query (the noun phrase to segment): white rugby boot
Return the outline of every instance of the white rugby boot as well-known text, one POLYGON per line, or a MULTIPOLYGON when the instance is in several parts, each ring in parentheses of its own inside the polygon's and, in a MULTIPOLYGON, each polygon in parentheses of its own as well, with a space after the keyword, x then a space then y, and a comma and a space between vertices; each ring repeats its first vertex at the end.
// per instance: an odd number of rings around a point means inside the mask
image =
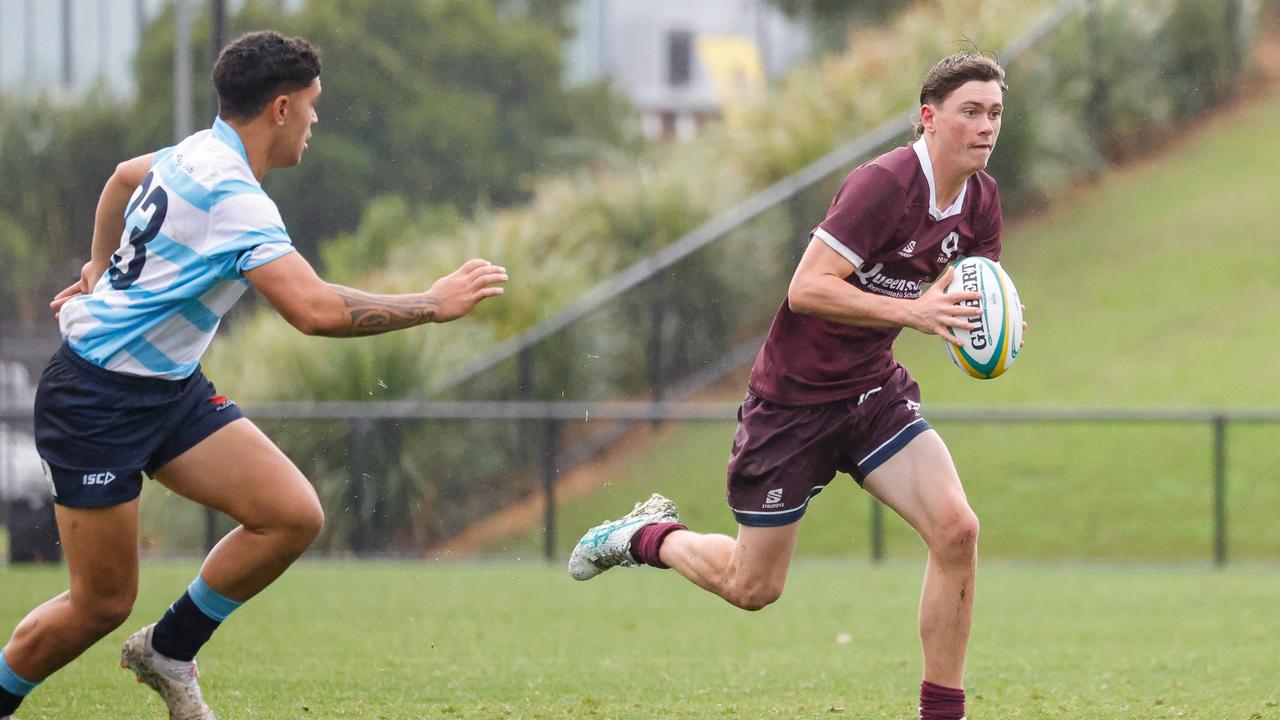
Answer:
POLYGON ((186 662, 170 659, 155 651, 151 642, 154 624, 145 627, 130 636, 124 643, 121 656, 121 667, 132 671, 140 683, 144 683, 156 691, 164 701, 170 714, 170 720, 216 720, 216 716, 203 699, 198 682, 198 670, 194 661, 186 662))
POLYGON ((615 566, 633 566, 638 564, 629 551, 632 537, 644 526, 653 523, 678 521, 678 511, 674 502, 655 492, 650 498, 636 504, 631 512, 614 521, 607 521, 590 529, 576 545, 569 559, 568 567, 569 573, 574 579, 582 581, 590 579, 615 566))

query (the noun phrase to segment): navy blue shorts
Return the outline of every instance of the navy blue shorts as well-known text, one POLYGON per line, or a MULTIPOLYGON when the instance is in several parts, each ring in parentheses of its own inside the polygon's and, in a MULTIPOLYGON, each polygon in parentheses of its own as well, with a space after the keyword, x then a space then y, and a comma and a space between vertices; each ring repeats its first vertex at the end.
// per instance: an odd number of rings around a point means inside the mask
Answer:
POLYGON ((34 424, 36 445, 54 489, 56 504, 77 508, 107 507, 127 503, 140 495, 143 471, 150 474, 242 415, 235 403, 220 395, 199 370, 187 378, 178 381, 121 374, 97 367, 64 345, 54 354, 39 380, 35 401, 34 424))
POLYGON ((905 368, 898 366, 883 385, 846 400, 811 406, 778 405, 749 393, 741 406, 728 469, 727 501, 738 523, 749 526, 777 526, 795 523, 805 514, 809 500, 823 490, 839 471, 850 474, 861 485, 867 476, 931 426, 920 414, 920 389, 905 368))

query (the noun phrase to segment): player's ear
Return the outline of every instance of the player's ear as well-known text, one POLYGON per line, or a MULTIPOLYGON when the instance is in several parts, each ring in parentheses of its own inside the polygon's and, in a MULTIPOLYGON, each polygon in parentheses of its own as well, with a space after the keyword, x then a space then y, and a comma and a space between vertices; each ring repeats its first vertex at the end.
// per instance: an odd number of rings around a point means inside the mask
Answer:
POLYGON ((930 104, 923 104, 920 109, 921 124, 925 130, 931 131, 934 129, 936 118, 935 108, 930 104))
POLYGON ((288 95, 283 94, 275 97, 269 105, 269 110, 272 123, 278 126, 284 126, 290 98, 288 95))

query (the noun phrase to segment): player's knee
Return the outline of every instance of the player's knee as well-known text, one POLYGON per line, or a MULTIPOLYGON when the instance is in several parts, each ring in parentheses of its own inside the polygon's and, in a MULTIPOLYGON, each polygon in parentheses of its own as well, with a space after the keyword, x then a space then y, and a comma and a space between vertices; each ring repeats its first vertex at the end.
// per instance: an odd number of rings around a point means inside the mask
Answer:
POLYGON ((323 529, 325 519, 323 509, 317 498, 312 497, 310 502, 299 503, 288 515, 284 522, 284 528, 290 547, 299 554, 307 549, 319 535, 323 529))
POLYGON ((744 584, 736 587, 727 599, 738 608, 749 611, 757 611, 777 601, 782 596, 783 588, 781 584, 764 581, 744 584))
POLYGON ((930 547, 935 556, 944 561, 963 563, 971 562, 975 556, 980 528, 980 523, 975 513, 966 506, 953 513, 936 529, 930 547))
POLYGON ((73 596, 73 603, 80 620, 103 637, 121 626, 131 614, 136 596, 136 588, 121 588, 93 593, 81 593, 73 596))

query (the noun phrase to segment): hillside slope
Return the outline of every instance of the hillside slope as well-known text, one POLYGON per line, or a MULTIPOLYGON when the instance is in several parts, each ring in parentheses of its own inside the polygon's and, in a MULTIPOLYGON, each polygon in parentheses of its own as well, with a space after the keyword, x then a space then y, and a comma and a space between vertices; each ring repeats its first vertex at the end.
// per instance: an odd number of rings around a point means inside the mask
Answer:
MULTIPOLYGON (((923 387, 926 416, 930 405, 1107 406, 1280 406, 1280 350, 1272 327, 1280 312, 1280 257, 1275 228, 1280 225, 1280 144, 1266 141, 1280 112, 1280 93, 1274 92, 1226 112, 1189 133, 1156 157, 1114 172, 1006 231, 1004 259, 1028 308, 1027 350, 1009 375, 994 382, 971 381, 952 367, 938 339, 905 332, 896 351, 923 387)), ((1206 559, 1212 548, 1210 429, 1204 426, 969 425, 939 423, 983 522, 983 557, 1026 558, 1206 559)), ((654 489, 679 501, 686 521, 701 529, 732 532, 733 522, 723 504, 725 464, 733 425, 671 426, 656 440, 593 469, 608 478, 595 493, 561 503, 558 545, 566 553, 582 528, 622 511, 654 489)), ((1274 559, 1280 552, 1280 529, 1273 521, 1280 491, 1271 480, 1280 461, 1280 425, 1259 425, 1230 430, 1229 513, 1232 557, 1274 559)), ((800 545, 800 554, 864 554, 868 551, 868 498, 844 475, 811 506, 800 545)), ((527 556, 541 546, 541 529, 491 544, 490 553, 527 556)), ((919 554, 920 544, 899 520, 888 521, 889 555, 919 554)))

